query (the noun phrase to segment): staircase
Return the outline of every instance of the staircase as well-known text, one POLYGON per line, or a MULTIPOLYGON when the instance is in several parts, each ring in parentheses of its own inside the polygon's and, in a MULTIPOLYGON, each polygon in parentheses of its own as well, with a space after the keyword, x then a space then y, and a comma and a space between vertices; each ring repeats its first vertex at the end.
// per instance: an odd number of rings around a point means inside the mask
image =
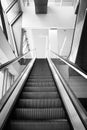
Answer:
POLYGON ((53 78, 49 67, 46 59, 37 59, 35 62, 34 66, 27 80, 16 104, 12 112, 7 124, 5 128, 5 130, 9 129, 10 130, 70 130, 72 129, 70 124, 68 120, 61 98, 56 86, 53 78))

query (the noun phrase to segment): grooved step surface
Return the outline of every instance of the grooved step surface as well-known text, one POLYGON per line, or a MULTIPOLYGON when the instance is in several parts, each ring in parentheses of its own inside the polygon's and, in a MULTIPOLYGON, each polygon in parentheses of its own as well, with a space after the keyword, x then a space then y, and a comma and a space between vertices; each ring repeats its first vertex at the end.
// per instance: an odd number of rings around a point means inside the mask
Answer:
POLYGON ((36 122, 30 121, 32 122, 27 121, 23 121, 19 120, 18 121, 14 120, 12 120, 10 124, 10 129, 13 130, 71 130, 69 124, 67 120, 63 120, 51 121, 46 121, 48 122, 45 121, 43 122, 39 121, 41 122, 36 122))
POLYGON ((30 78, 26 81, 29 82, 53 82, 53 79, 48 79, 48 78, 46 79, 42 78, 44 79, 40 79, 36 78, 38 79, 32 79, 34 78, 30 79, 30 78))
POLYGON ((56 92, 57 91, 56 87, 26 87, 22 90, 25 92, 56 92))
POLYGON ((46 76, 48 75, 31 75, 30 74, 29 79, 33 79, 31 78, 36 79, 52 79, 54 78, 50 75, 46 76))
POLYGON ((20 99, 18 103, 18 107, 23 108, 55 108, 62 107, 62 103, 60 99, 20 99))
POLYGON ((50 84, 37 84, 31 83, 33 84, 25 84, 25 87, 54 87, 55 89, 55 85, 53 84, 48 85, 50 84))
POLYGON ((27 81, 26 86, 28 85, 41 86, 46 86, 44 85, 48 86, 46 85, 51 86, 55 85, 55 83, 53 82, 41 82, 37 81, 39 82, 28 82, 27 81))
POLYGON ((57 88, 51 72, 46 59, 37 59, 35 62, 34 66, 31 71, 26 82, 17 102, 16 101, 15 107, 12 112, 11 117, 8 122, 5 130, 71 130, 71 127, 68 121, 67 117, 62 100, 61 99, 59 92, 57 88))
POLYGON ((47 109, 49 108, 43 109, 37 109, 31 108, 33 109, 29 109, 25 108, 27 109, 23 108, 17 108, 14 113, 13 115, 14 119, 21 120, 46 120, 61 119, 65 119, 66 117, 65 113, 63 109, 64 108, 51 108, 47 109))
POLYGON ((22 98, 26 99, 27 98, 35 99, 42 98, 40 99, 44 98, 42 99, 46 98, 44 99, 48 98, 46 99, 51 98, 51 99, 54 98, 58 98, 59 96, 57 92, 22 92, 21 97, 22 98))

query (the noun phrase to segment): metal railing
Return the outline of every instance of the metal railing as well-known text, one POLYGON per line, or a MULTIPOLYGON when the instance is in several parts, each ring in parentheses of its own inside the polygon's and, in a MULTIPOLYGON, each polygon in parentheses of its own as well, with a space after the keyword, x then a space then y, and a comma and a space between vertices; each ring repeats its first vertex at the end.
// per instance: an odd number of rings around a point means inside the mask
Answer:
POLYGON ((29 63, 17 79, 13 85, 13 87, 11 87, 11 88, 5 96, 2 101, 1 103, 0 101, 0 109, 1 107, 0 114, 0 130, 3 130, 5 124, 8 119, 11 112, 20 94, 25 83, 32 68, 35 61, 35 56, 29 63), (1 106, 2 104, 2 108, 1 106))
POLYGON ((58 54, 51 50, 50 51, 50 52, 57 56, 58 60, 59 59, 69 66, 81 75, 85 78, 87 79, 87 73, 83 70, 77 65, 64 58, 63 57, 58 55, 58 54))
MULTIPOLYGON (((79 100, 71 89, 70 86, 65 79, 64 79, 59 71, 57 71, 59 77, 64 87, 72 102, 75 108, 83 123, 87 130, 87 113, 83 106, 82 105, 79 100)), ((82 73, 80 68, 75 66, 75 65, 70 63, 66 60, 54 52, 55 51, 49 50, 49 52, 53 53, 56 57, 57 58, 73 69, 77 72, 82 76, 85 76, 83 77, 87 79, 87 75, 83 73, 85 72, 83 72, 82 73)), ((49 58, 51 59, 50 55, 49 58)), ((57 68, 55 71, 58 70, 57 68)), ((55 66, 54 70, 56 68, 55 66)))
MULTIPOLYGON (((16 62, 22 58, 30 53, 30 52, 35 51, 35 53, 36 53, 36 49, 33 49, 23 55, 20 56, 12 60, 0 65, 0 70, 3 69, 11 64, 16 62)), ((35 55, 36 55, 36 54, 35 54, 35 55)))
MULTIPOLYGON (((21 74, 19 74, 17 79, 15 80, 13 84, 10 88, 11 89, 8 89, 1 99, 0 102, 0 111, 1 111, 8 99, 14 90, 18 82, 19 82, 21 78, 21 74), (15 83, 16 81, 17 83, 15 83)), ((22 58, 26 58, 27 55, 31 53, 29 52, 36 51, 34 48, 33 50, 32 50, 27 53, 12 60, 5 63, 0 66, 0 71, 5 70, 3 69, 9 68, 9 66, 14 64, 21 60, 22 58)), ((24 71, 29 63, 27 63, 27 66, 26 64, 21 73, 24 71)), ((31 58, 29 59, 31 60, 35 58, 35 57, 31 58)), ((35 54, 35 56, 36 56, 36 55, 35 54)), ((20 63, 19 62, 19 64, 20 64, 20 63)), ((3 80, 4 80, 4 79, 3 78, 3 80)), ((3 87, 3 86, 2 85, 2 87, 3 87)))

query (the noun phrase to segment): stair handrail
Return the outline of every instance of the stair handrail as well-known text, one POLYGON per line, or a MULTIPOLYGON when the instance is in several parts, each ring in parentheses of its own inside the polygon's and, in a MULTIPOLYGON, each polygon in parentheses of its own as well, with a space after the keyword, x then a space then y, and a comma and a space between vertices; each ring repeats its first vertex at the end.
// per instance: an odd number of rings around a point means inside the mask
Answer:
POLYGON ((51 52, 55 55, 58 57, 56 58, 58 58, 66 64, 71 68, 73 69, 82 76, 86 79, 87 79, 87 73, 83 70, 77 65, 70 61, 66 58, 63 58, 63 57, 59 55, 55 52, 52 50, 48 50, 51 52))
POLYGON ((19 60, 30 53, 30 52, 35 51, 37 50, 35 49, 33 49, 28 52, 13 59, 5 63, 0 65, 0 70, 1 70, 13 63, 17 62, 19 60))
POLYGON ((8 119, 11 112, 15 104, 15 103, 19 96, 22 90, 25 83, 32 68, 35 61, 35 57, 34 57, 23 70, 19 76, 16 80, 14 84, 12 86, 10 90, 8 90, 8 93, 4 96, 2 102, 0 99, 0 130, 3 130, 3 128, 5 124, 8 119))
MULTIPOLYGON (((85 127, 86 127, 87 130, 87 113, 86 111, 80 102, 79 100, 69 86, 69 84, 64 80, 64 78, 62 77, 61 73, 58 71, 58 75, 62 83, 63 83, 64 87, 68 95, 68 94, 77 112, 80 117, 85 127)), ((62 61, 66 64, 73 68, 72 65, 70 65, 70 63, 68 64, 67 61, 53 51, 52 50, 48 50, 57 56, 62 61)), ((54 64, 54 63, 53 64, 54 64)), ((55 66, 55 65, 54 66, 55 66)), ((54 69, 55 69, 55 68, 54 69)), ((57 70, 58 70, 58 69, 57 70)))
MULTIPOLYGON (((0 70, 4 69, 10 65, 18 61, 24 57, 26 57, 26 55, 27 55, 32 51, 36 51, 36 49, 34 49, 30 50, 27 54, 26 52, 25 54, 14 59, 6 63, 1 65, 0 68, 0 70)), ((8 88, 7 95, 6 93, 0 101, 0 111, 1 111, 9 97, 13 91, 15 89, 15 85, 13 84, 12 86, 14 86, 14 87, 10 87, 12 88, 9 90, 8 88)), ((36 58, 36 56, 32 58, 30 59, 32 60, 36 58)), ((18 78, 17 79, 17 80, 20 79, 21 75, 20 77, 21 73, 18 78)), ((29 61, 28 65, 30 63, 29 61)), ((23 72, 25 70, 24 68, 23 72)), ((25 69, 27 66, 26 64, 26 66, 25 69)), ((16 84, 16 83, 15 82, 15 84, 16 84)))

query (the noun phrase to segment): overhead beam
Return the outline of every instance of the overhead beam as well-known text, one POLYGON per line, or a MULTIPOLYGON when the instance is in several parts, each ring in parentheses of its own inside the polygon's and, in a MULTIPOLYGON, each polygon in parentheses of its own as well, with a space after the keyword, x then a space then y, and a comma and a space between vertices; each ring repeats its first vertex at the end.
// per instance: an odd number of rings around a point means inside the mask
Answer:
POLYGON ((34 0, 35 6, 35 13, 38 14, 47 14, 47 8, 48 0, 34 0))

